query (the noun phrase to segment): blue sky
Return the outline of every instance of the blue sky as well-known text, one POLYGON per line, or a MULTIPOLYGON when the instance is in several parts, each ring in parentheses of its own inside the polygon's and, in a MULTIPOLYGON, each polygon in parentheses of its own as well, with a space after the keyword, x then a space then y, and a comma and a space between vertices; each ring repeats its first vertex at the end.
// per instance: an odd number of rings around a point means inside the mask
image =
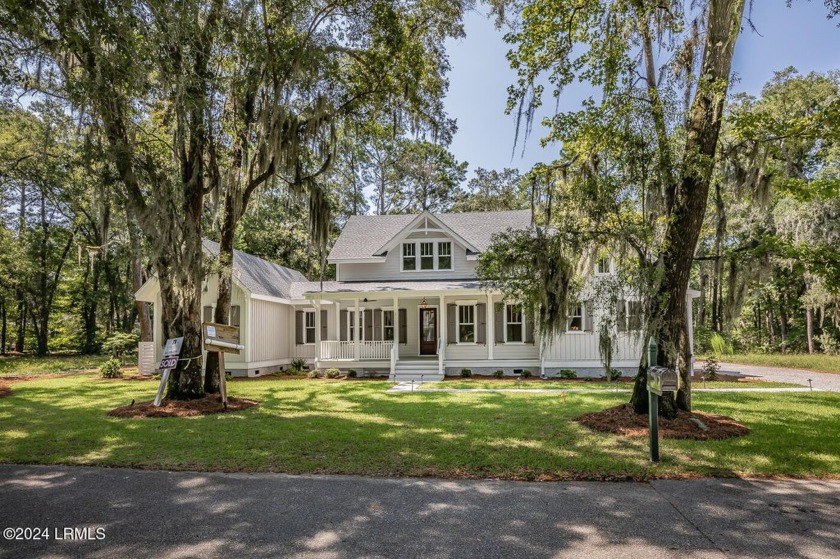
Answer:
MULTIPOLYGON (((451 65, 449 93, 445 101, 449 117, 457 119, 459 129, 450 148, 458 160, 469 162, 470 176, 475 168, 500 169, 513 166, 525 172, 538 162, 549 162, 554 159, 556 150, 540 148, 539 139, 544 133, 536 123, 533 134, 525 146, 524 158, 520 145, 511 161, 516 117, 504 115, 508 86, 516 79, 505 57, 509 47, 503 40, 503 33, 478 11, 465 18, 466 39, 448 42, 451 65)), ((755 0, 751 19, 758 33, 745 26, 736 47, 733 69, 740 80, 731 87, 731 91, 744 91, 756 95, 777 70, 793 65, 802 73, 840 69, 840 30, 837 26, 838 20, 827 20, 823 1, 795 0, 792 8, 787 8, 785 0, 755 0)), ((573 110, 580 99, 579 95, 568 95, 566 107, 573 110)))

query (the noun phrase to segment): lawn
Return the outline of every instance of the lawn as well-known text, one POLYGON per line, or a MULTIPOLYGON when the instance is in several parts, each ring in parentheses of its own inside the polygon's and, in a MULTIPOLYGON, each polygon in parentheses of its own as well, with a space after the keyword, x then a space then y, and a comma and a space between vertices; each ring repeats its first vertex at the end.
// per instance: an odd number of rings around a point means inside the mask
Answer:
POLYGON ((718 361, 731 363, 803 369, 821 372, 840 373, 840 356, 833 356, 821 354, 736 354, 732 355, 722 355, 718 361))
MULTIPOLYGON (((0 379, 7 377, 34 377, 59 373, 78 372, 96 369, 110 356, 92 355, 58 355, 45 357, 25 356, 0 356, 0 379)), ((122 360, 125 366, 136 365, 137 355, 126 355, 122 360)))
MULTIPOLYGON (((422 386, 424 390, 447 389, 514 389, 565 390, 632 390, 633 382, 615 382, 609 383, 597 380, 577 382, 557 380, 535 381, 523 381, 479 379, 474 378, 469 380, 446 380, 442 383, 426 383, 422 386)), ((719 381, 713 382, 705 382, 695 380, 693 386, 697 388, 784 388, 793 387, 802 388, 802 385, 770 381, 728 382, 719 381)))
POLYGON ((840 393, 697 393, 693 399, 698 410, 730 415, 753 429, 748 437, 717 442, 662 441, 662 463, 656 467, 648 462, 646 438, 628 438, 591 432, 570 420, 578 415, 625 402, 628 395, 609 391, 586 393, 387 393, 387 381, 323 381, 267 379, 230 382, 230 395, 258 399, 262 405, 240 412, 186 419, 119 419, 106 416, 106 411, 132 401, 151 401, 158 383, 151 381, 125 380, 107 381, 89 375, 11 382, 13 394, 0 400, 0 462, 124 466, 151 468, 231 471, 351 474, 381 476, 493 477, 512 479, 611 479, 701 476, 840 476, 840 437, 832 436, 840 430, 840 393))

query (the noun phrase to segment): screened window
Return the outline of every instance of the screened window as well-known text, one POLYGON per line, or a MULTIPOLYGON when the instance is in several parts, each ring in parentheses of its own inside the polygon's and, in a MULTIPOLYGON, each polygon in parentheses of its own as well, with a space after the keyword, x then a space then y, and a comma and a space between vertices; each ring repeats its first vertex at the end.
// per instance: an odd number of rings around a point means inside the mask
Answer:
POLYGON ((475 322, 475 305, 463 305, 458 307, 458 343, 473 343, 476 341, 475 336, 476 327, 475 322))
POLYGON ((403 243, 403 270, 416 270, 416 245, 413 243, 403 243))
POLYGON ((383 313, 383 340, 388 341, 394 341, 395 338, 394 333, 394 310, 384 310, 383 313))
POLYGON ((434 262, 435 261, 434 254, 434 242, 420 242, 420 254, 421 270, 435 270, 434 262))
POLYGON ((438 269, 444 270, 448 270, 452 269, 452 265, 451 242, 438 242, 437 246, 438 248, 438 269))
POLYGON ((206 322, 213 322, 213 307, 208 305, 203 307, 203 321, 206 322))
POLYGON ((315 342, 316 329, 315 324, 315 311, 304 311, 304 343, 309 344, 314 344, 315 342))
POLYGON ((505 342, 521 342, 524 340, 523 331, 523 316, 522 305, 516 304, 506 304, 505 317, 506 322, 505 327, 505 342))
POLYGON ((232 305, 230 315, 230 325, 238 327, 240 326, 240 305, 232 305))
POLYGON ((583 306, 580 304, 576 304, 570 308, 568 318, 568 322, 567 331, 583 331, 583 306))

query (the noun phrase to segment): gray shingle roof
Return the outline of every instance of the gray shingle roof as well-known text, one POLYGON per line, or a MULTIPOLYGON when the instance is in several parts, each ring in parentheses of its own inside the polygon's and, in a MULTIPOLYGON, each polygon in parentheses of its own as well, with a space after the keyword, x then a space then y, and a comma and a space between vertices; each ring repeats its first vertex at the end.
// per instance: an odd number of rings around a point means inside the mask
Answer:
MULTIPOLYGON (((391 215, 377 216, 373 215, 351 216, 347 222, 329 255, 329 260, 338 260, 364 258, 372 257, 376 251, 391 240, 413 221, 418 215, 391 215)), ((451 213, 432 214, 459 236, 482 252, 489 248, 492 235, 511 229, 528 229, 531 225, 531 210, 514 210, 512 211, 451 213)))
POLYGON ((372 282, 342 282, 336 281, 314 282, 298 282, 292 284, 292 299, 301 299, 306 293, 363 293, 394 292, 398 294, 404 292, 436 291, 462 289, 481 289, 481 283, 476 280, 453 281, 447 280, 432 280, 428 281, 394 281, 372 282))
MULTIPOLYGON (((264 295, 287 299, 291 298, 293 282, 307 282, 307 278, 299 272, 246 253, 235 250, 233 262, 234 276, 253 294, 264 295)), ((213 241, 204 239, 203 246, 206 251, 216 257, 219 253, 219 244, 213 241)))

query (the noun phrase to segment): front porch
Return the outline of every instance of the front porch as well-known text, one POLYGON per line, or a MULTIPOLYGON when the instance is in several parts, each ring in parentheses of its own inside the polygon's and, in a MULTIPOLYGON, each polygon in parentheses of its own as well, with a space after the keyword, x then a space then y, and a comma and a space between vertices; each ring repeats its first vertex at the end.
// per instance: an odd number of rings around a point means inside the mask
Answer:
MULTIPOLYGON (((520 366, 524 363, 531 367, 539 365, 539 349, 532 339, 527 339, 525 318, 520 318, 521 340, 507 341, 502 329, 508 326, 499 295, 472 289, 467 290, 451 289, 445 292, 397 293, 393 290, 361 292, 352 296, 341 292, 306 294, 315 309, 298 309, 296 328, 298 342, 296 355, 309 358, 317 369, 335 368, 386 375, 392 380, 442 380, 449 367, 488 367, 520 366)), ((527 335, 533 337, 532 322, 527 322, 527 335)))

